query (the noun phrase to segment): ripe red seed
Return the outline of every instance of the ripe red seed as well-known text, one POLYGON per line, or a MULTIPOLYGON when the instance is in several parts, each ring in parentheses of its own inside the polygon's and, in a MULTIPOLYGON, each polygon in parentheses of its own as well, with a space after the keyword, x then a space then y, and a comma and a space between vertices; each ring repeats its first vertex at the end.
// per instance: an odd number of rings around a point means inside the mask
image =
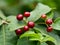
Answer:
POLYGON ((24 28, 24 31, 28 31, 29 29, 29 27, 28 26, 24 26, 23 30, 24 28))
POLYGON ((28 21, 28 27, 33 28, 35 26, 34 22, 30 21, 29 23, 28 21))
POLYGON ((25 17, 29 17, 30 16, 30 12, 25 12, 24 15, 25 17))
POLYGON ((18 35, 22 34, 22 30, 20 29, 18 29, 14 32, 16 32, 16 35, 18 35))
POLYGON ((23 20, 23 16, 24 15, 20 14, 16 16, 17 20, 20 20, 18 21, 23 20))
POLYGON ((47 19, 46 21, 46 25, 47 24, 49 25, 53 23, 52 19, 47 19))
POLYGON ((53 28, 50 26, 48 27, 47 28, 47 32, 52 32, 53 28))
POLYGON ((45 19, 47 16, 45 14, 41 14, 43 15, 40 17, 45 19))

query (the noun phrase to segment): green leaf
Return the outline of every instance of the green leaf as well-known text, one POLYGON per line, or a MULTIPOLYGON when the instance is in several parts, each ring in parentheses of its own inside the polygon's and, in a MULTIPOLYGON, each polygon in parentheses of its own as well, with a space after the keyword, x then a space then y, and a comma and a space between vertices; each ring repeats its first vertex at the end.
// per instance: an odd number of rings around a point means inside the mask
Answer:
POLYGON ((38 42, 37 45, 49 45, 47 43, 43 42, 42 43, 38 42))
POLYGON ((38 20, 41 16, 43 14, 45 14, 51 11, 51 8, 43 4, 39 3, 38 4, 35 9, 35 10, 32 11, 30 17, 29 16, 28 21, 34 21, 34 22, 38 20))
POLYGON ((39 32, 43 34, 43 35, 46 34, 47 34, 46 27, 43 25, 35 25, 34 29, 35 29, 36 32, 39 32))
POLYGON ((36 43, 32 41, 31 41, 27 38, 22 38, 24 39, 19 39, 17 43, 17 45, 36 45, 36 43))
POLYGON ((49 35, 53 37, 54 39, 55 37, 56 43, 54 44, 59 45, 60 45, 60 37, 56 34, 53 32, 49 33, 49 35))
POLYGON ((47 14, 47 19, 52 19, 54 15, 54 14, 51 10, 51 12, 47 14))
POLYGON ((2 11, 0 9, 0 17, 1 19, 6 20, 6 18, 2 11))
POLYGON ((29 37, 29 40, 34 41, 41 41, 43 38, 41 34, 39 33, 37 33, 37 34, 32 31, 29 31, 25 33, 20 36, 20 38, 29 37))
POLYGON ((34 2, 36 1, 34 0, 24 0, 26 1, 22 0, 21 1, 22 3, 26 5, 29 4, 33 3, 34 2))
POLYGON ((54 44, 56 41, 52 36, 46 35, 45 36, 43 40, 44 42, 49 41, 53 42, 54 44))
POLYGON ((30 31, 26 32, 20 36, 20 38, 27 37, 34 37, 39 38, 39 35, 33 32, 33 31, 30 31))
POLYGON ((56 19, 55 19, 54 23, 52 25, 53 29, 60 30, 60 17, 56 19))
POLYGON ((8 19, 9 23, 7 27, 8 27, 10 31, 13 31, 19 28, 21 28, 25 26, 25 23, 22 21, 18 21, 16 18, 16 16, 9 16, 8 18, 7 16, 7 21, 8 19))
POLYGON ((6 20, 6 18, 2 11, 0 9, 0 25, 4 24, 3 23, 3 20, 6 20))
POLYGON ((6 26, 7 25, 2 25, 4 26, 0 27, 1 28, 0 31, 0 45, 16 45, 17 39, 18 39, 14 32, 10 32, 6 26))
POLYGON ((42 35, 41 33, 35 33, 31 31, 29 31, 25 33, 20 36, 20 38, 29 37, 29 40, 33 41, 37 41, 42 42, 50 41, 54 43, 55 43, 55 39, 52 37, 46 34, 42 35))
POLYGON ((44 37, 41 41, 43 42, 50 41, 54 43, 57 41, 51 36, 47 34, 49 33, 46 32, 46 27, 45 27, 41 25, 39 25, 41 26, 37 25, 33 28, 38 32, 40 32, 43 36, 44 37))
POLYGON ((40 44, 42 45, 48 45, 48 44, 44 42, 42 43, 40 44))
POLYGON ((40 32, 39 34, 38 32, 37 37, 30 37, 30 39, 28 40, 34 41, 38 41, 42 42, 43 37, 44 38, 40 32))
POLYGON ((56 8, 56 2, 58 1, 52 0, 47 0, 49 1, 45 0, 38 0, 41 2, 51 7, 52 8, 56 8), (47 2, 49 3, 46 3, 47 2))
MULTIPOLYGON (((14 5, 14 4, 10 6, 8 6, 5 8, 4 9, 4 10, 7 15, 5 16, 13 15, 17 15, 20 11, 19 12, 19 8, 18 4, 14 5), (8 13, 7 14, 7 12, 8 12, 8 13)), ((14 1, 15 1, 16 0, 14 0, 14 1)))
POLYGON ((2 25, 3 24, 1 18, 0 21, 0 25, 2 25))
POLYGON ((0 0, 0 9, 3 8, 5 8, 7 5, 6 1, 4 0, 0 0))

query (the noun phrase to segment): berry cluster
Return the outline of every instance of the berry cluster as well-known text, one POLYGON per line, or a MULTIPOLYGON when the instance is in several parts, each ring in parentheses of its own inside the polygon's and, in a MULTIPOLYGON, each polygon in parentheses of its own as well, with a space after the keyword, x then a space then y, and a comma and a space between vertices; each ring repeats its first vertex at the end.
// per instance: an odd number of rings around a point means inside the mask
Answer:
MULTIPOLYGON (((30 21, 29 21, 26 26, 25 25, 22 29, 18 29, 15 31, 17 36, 18 35, 19 35, 23 33, 24 32, 29 30, 29 28, 33 28, 35 26, 34 22, 30 21)), ((20 14, 16 16, 16 19, 19 21, 23 20, 23 16, 24 17, 28 18, 30 16, 30 12, 25 12, 24 15, 20 14)))
POLYGON ((20 21, 23 20, 23 17, 27 17, 26 18, 30 16, 30 12, 25 12, 24 15, 20 14, 18 14, 16 18, 18 18, 16 19, 20 21))
POLYGON ((53 22, 53 20, 51 19, 45 19, 48 17, 44 14, 40 17, 47 20, 44 22, 48 25, 47 30, 47 32, 52 32, 53 29, 52 26, 50 26, 53 22))
MULTIPOLYGON (((18 29, 15 31, 17 36, 18 35, 19 35, 23 33, 24 32, 29 30, 29 28, 33 28, 35 25, 35 23, 31 21, 30 21, 26 23, 28 24, 21 29, 18 29)), ((52 26, 49 26, 53 23, 52 19, 45 19, 48 17, 44 14, 40 17, 47 20, 45 20, 45 24, 48 25, 47 28, 47 32, 52 32, 53 29, 52 26)), ((25 12, 24 15, 20 14, 16 16, 16 19, 19 21, 23 20, 23 16, 24 17, 28 18, 30 16, 30 12, 25 12)))

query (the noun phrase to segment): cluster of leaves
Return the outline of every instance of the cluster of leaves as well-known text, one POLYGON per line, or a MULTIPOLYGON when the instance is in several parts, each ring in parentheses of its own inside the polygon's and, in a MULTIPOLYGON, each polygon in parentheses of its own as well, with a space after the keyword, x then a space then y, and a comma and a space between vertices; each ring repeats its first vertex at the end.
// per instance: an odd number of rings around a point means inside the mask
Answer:
POLYGON ((8 16, 5 16, 3 12, 0 10, 0 45, 60 45, 60 38, 57 33, 58 30, 59 32, 60 28, 60 23, 59 25, 60 21, 60 17, 55 19, 52 25, 54 30, 52 31, 54 32, 48 33, 46 30, 46 26, 43 24, 39 24, 38 26, 38 23, 43 23, 44 22, 41 18, 42 13, 43 14, 46 14, 47 15, 47 19, 51 18, 52 20, 54 16, 53 9, 49 7, 46 5, 40 3, 39 2, 34 10, 30 12, 31 14, 31 16, 26 20, 35 22, 36 25, 35 26, 33 29, 31 29, 20 36, 21 37, 16 36, 15 31, 16 29, 21 28, 26 25, 24 21, 17 22, 19 21, 16 20, 16 16, 12 15, 8 16), (56 32, 56 30, 57 30, 57 31, 56 32))

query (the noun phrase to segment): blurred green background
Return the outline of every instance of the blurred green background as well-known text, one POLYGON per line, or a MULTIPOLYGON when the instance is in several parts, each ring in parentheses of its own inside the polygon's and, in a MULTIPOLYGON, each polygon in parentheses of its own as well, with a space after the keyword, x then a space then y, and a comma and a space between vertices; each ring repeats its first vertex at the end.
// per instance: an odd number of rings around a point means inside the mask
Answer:
POLYGON ((55 17, 57 17, 60 16, 59 14, 60 12, 60 0, 0 0, 0 8, 4 13, 6 16, 12 15, 16 15, 20 13, 23 13, 25 11, 31 11, 36 7, 37 3, 41 3, 45 4, 49 6, 55 10, 55 17), (57 15, 58 16, 56 16, 56 15, 57 15))

